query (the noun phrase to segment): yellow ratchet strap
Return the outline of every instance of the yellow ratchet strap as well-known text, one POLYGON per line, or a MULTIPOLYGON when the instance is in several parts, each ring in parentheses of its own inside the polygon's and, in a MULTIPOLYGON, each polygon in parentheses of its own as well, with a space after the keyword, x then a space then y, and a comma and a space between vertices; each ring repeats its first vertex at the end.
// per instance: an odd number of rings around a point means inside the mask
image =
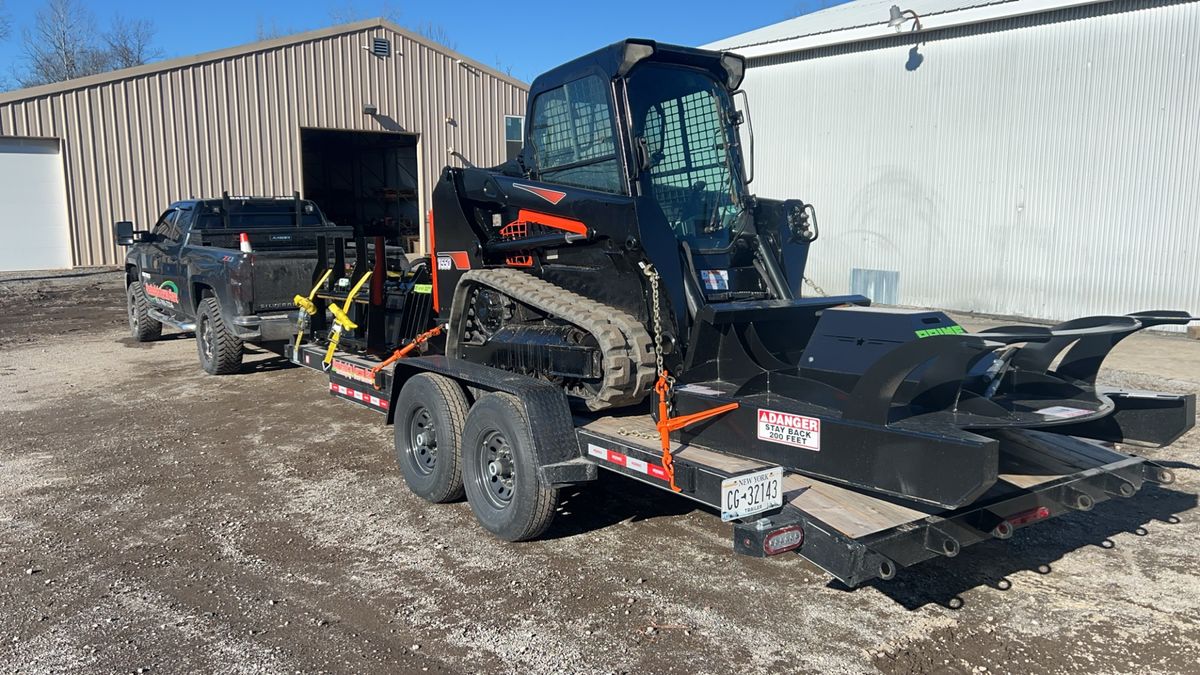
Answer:
POLYGON ((296 306, 300 309, 300 313, 297 324, 297 334, 294 349, 294 353, 298 354, 302 341, 304 332, 308 318, 315 315, 317 310, 313 300, 320 287, 325 283, 331 274, 332 268, 325 271, 307 296, 295 295, 293 301, 296 306))
POLYGON ((350 319, 348 312, 355 298, 372 274, 370 270, 365 273, 351 289, 341 307, 334 304, 329 307, 330 312, 334 315, 334 324, 330 332, 329 343, 323 362, 324 366, 329 366, 339 343, 342 332, 347 330, 351 331, 357 329, 358 325, 350 319))

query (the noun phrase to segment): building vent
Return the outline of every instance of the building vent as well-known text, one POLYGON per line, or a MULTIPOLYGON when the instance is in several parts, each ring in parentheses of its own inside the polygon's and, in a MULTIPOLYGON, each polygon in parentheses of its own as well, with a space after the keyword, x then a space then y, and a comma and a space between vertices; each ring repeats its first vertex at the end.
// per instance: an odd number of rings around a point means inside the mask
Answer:
POLYGON ((380 57, 387 57, 391 55, 391 50, 390 41, 384 38, 373 38, 370 51, 374 55, 380 57))

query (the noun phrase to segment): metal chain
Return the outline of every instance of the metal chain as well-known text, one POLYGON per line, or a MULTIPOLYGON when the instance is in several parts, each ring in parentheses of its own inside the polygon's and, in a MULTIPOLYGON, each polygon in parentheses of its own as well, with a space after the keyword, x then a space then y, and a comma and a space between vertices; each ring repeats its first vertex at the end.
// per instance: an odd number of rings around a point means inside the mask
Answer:
POLYGON ((808 277, 804 275, 803 282, 812 288, 815 292, 824 297, 828 297, 828 293, 825 292, 825 290, 816 284, 808 277))
MULTIPOLYGON (((660 275, 651 263, 639 263, 648 279, 651 287, 653 336, 656 361, 657 374, 662 375, 665 370, 664 357, 662 321, 660 295, 660 275)), ((674 377, 667 377, 668 384, 673 387, 674 383, 674 377)))

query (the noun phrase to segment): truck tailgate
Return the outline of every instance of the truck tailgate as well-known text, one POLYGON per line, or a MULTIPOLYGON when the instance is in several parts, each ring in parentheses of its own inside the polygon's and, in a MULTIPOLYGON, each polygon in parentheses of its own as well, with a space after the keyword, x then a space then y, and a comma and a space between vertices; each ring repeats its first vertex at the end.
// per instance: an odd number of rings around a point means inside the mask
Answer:
POLYGON ((313 251, 267 251, 251 254, 251 271, 253 295, 252 308, 254 312, 290 309, 294 308, 293 297, 297 294, 307 294, 312 285, 316 263, 313 251))

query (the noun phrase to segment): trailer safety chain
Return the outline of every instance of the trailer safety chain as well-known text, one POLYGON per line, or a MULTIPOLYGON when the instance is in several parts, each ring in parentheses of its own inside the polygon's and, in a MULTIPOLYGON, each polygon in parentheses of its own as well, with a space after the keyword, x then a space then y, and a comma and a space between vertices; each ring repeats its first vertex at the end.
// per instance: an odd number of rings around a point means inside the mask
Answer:
POLYGON ((323 362, 324 369, 328 369, 331 364, 333 356, 336 350, 343 332, 357 329, 358 325, 350 319, 348 312, 355 298, 372 274, 372 270, 368 270, 350 290, 342 306, 338 308, 337 304, 330 304, 329 309, 334 316, 334 324, 330 330, 329 342, 323 362))
POLYGON ((803 282, 809 286, 821 296, 824 297, 828 297, 828 293, 824 289, 819 286, 808 277, 804 275, 803 282))
POLYGON ((327 281, 333 270, 328 268, 313 287, 307 296, 295 295, 293 302, 300 310, 297 322, 297 334, 293 352, 297 360, 304 333, 308 327, 310 318, 318 313, 313 299, 320 288, 327 281))
POLYGON ((654 389, 658 397, 658 418, 656 424, 662 452, 661 463, 668 478, 670 489, 675 492, 683 491, 676 484, 673 457, 670 445, 670 433, 738 408, 740 404, 735 402, 690 414, 671 418, 671 402, 675 381, 665 366, 662 339, 662 322, 659 285, 660 275, 651 263, 639 262, 650 283, 651 289, 653 336, 658 376, 654 389))
POLYGON ((408 344, 394 351, 394 353, 381 363, 372 368, 372 374, 375 380, 374 386, 377 390, 380 389, 377 376, 380 371, 407 355, 429 340, 441 334, 446 328, 447 324, 441 324, 433 328, 414 337, 408 344))

